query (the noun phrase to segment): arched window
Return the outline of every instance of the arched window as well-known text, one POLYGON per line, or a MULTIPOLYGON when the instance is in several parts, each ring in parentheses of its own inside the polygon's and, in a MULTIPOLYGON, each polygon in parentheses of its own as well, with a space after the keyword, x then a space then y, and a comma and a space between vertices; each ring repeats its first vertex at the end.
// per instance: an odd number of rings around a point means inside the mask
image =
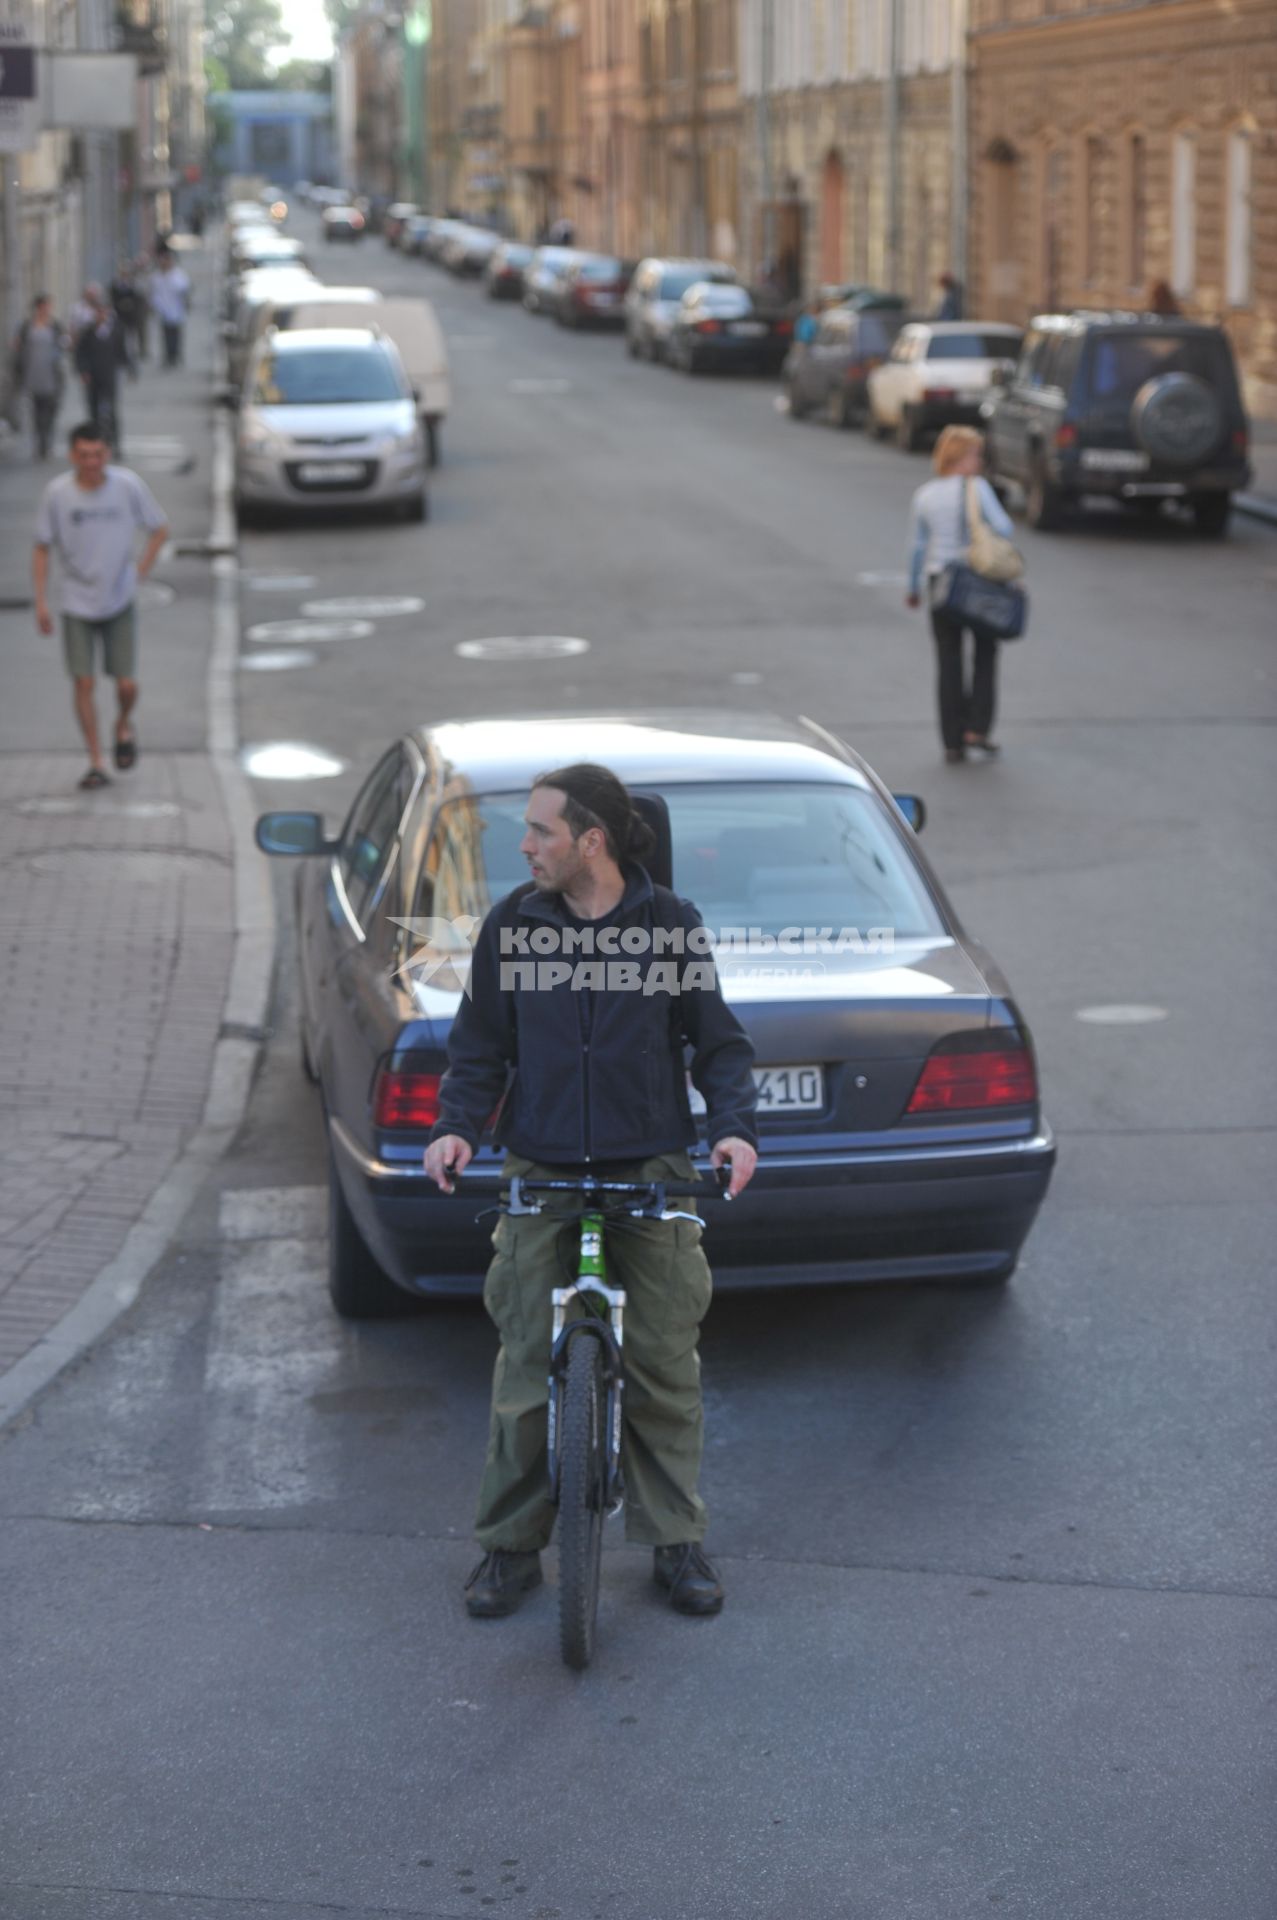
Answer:
POLYGON ((1180 130, 1173 136, 1172 151, 1172 288, 1177 295, 1191 295, 1196 287, 1196 227, 1197 143, 1192 131, 1180 130))
POLYGON ((1243 309, 1251 304, 1253 243, 1251 194, 1252 186, 1252 138, 1249 128, 1236 128, 1228 135, 1226 182, 1227 200, 1226 223, 1226 295, 1229 306, 1243 309))

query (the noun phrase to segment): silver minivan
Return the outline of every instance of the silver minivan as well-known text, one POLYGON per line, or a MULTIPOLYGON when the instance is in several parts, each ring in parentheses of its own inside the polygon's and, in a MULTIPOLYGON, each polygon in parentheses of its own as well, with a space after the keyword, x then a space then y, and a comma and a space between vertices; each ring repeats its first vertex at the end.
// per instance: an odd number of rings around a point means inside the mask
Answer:
POLYGON ((683 294, 693 285, 701 281, 731 283, 736 281, 735 269, 725 263, 696 259, 650 257, 641 261, 633 276, 625 298, 625 324, 627 349, 631 357, 659 361, 666 358, 672 328, 683 294))
POLYGON ((409 520, 424 521, 427 515, 425 440, 412 388, 395 344, 372 326, 272 331, 255 348, 243 393, 237 438, 235 484, 237 508, 241 521, 266 508, 386 506, 409 520))

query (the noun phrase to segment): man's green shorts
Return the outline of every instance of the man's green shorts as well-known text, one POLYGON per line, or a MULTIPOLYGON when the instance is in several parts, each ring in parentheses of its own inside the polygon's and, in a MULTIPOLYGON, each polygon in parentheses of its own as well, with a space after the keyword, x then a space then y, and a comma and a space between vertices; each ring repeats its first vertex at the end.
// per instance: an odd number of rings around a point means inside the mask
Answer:
POLYGON ((62 615, 64 653, 67 670, 72 677, 93 677, 95 673, 95 639, 100 636, 102 655, 102 669, 108 676, 118 679, 133 679, 135 671, 136 647, 136 628, 134 606, 130 604, 106 620, 92 620, 66 613, 62 615))

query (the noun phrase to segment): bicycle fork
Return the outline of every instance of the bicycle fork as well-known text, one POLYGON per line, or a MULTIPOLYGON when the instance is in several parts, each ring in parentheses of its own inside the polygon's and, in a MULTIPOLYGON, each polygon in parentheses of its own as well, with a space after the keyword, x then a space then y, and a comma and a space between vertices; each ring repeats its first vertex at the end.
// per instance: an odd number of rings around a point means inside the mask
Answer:
POLYGON ((601 1349, 606 1396, 605 1413, 603 1493, 606 1515, 616 1514, 623 1505, 625 1492, 621 1463, 624 1381, 622 1356, 625 1291, 606 1285, 603 1257, 603 1216, 592 1213, 582 1216, 580 1239, 580 1267, 575 1283, 552 1291, 553 1315, 547 1434, 551 1500, 557 1505, 560 1492, 559 1434, 561 1430, 561 1408, 569 1342, 577 1334, 596 1339, 601 1349), (606 1302, 607 1318, 587 1304, 587 1300, 606 1302), (576 1302, 577 1317, 568 1318, 576 1302))

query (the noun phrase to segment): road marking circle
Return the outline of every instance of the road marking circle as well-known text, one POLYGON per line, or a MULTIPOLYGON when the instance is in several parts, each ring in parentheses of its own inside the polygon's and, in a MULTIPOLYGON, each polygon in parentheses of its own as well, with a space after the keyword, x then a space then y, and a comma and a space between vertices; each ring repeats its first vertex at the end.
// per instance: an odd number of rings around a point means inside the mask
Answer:
POLYGON ((304 602, 301 611, 304 616, 317 618, 350 617, 369 619, 415 614, 424 611, 425 600, 417 596, 368 596, 364 597, 341 597, 304 602))
POLYGON ((328 643, 367 638, 376 630, 369 620, 348 620, 318 621, 302 619, 283 619, 253 624, 247 631, 246 638, 252 642, 277 643, 299 642, 304 643, 328 643))
POLYGON ((262 672, 280 671, 310 666, 316 663, 318 655, 309 649, 300 647, 266 649, 241 656, 239 664, 244 670, 262 672))
POLYGON ((271 742, 243 747, 239 760, 246 773, 255 778, 266 780, 301 780, 333 777, 344 771, 345 763, 322 750, 300 742, 271 742))
POLYGON ((1169 1009, 1151 1004, 1129 1003, 1116 1003, 1097 1005, 1079 1009, 1075 1017, 1081 1022, 1100 1025, 1153 1024, 1169 1018, 1169 1009))
POLYGON ((457 644, 455 651, 459 657, 490 662, 517 661, 523 659, 550 659, 582 654, 589 650, 589 641, 567 636, 543 635, 502 636, 464 641, 457 644))

